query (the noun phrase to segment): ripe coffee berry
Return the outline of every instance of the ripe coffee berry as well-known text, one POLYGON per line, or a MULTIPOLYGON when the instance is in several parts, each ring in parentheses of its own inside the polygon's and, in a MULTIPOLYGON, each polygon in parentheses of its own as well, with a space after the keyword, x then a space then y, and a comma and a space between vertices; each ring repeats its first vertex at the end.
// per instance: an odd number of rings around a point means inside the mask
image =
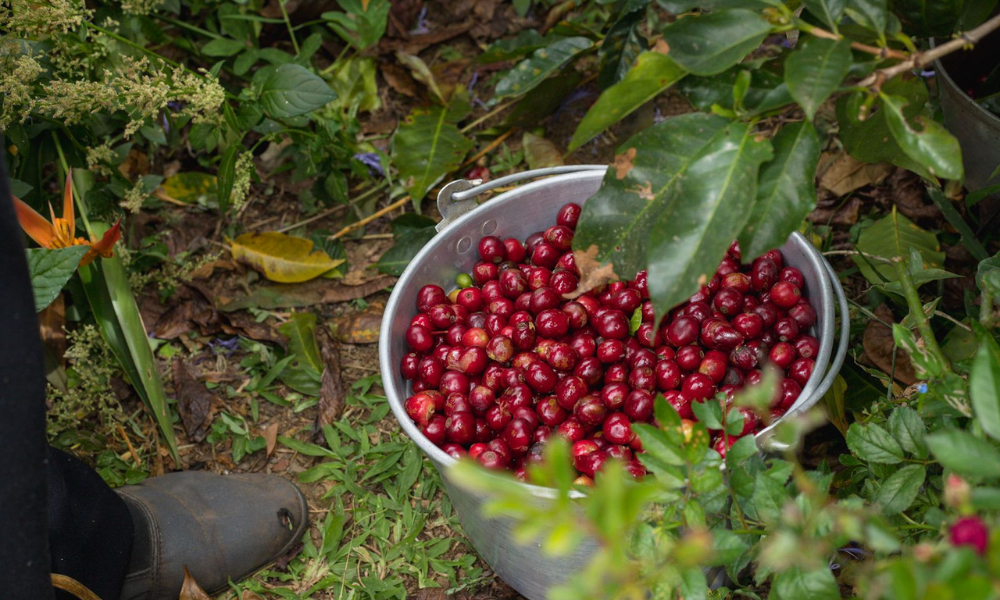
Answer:
POLYGON ((564 226, 570 229, 575 229, 582 210, 580 206, 574 203, 567 203, 561 208, 557 214, 556 221, 558 225, 564 226))
POLYGON ((794 320, 802 330, 806 330, 813 326, 816 322, 817 316, 814 309, 807 302, 800 302, 788 310, 788 316, 794 320))
POLYGON ((506 248, 502 240, 495 236, 485 236, 480 240, 478 248, 479 254, 483 261, 498 264, 507 260, 506 255, 506 248))
POLYGON ((801 296, 800 288, 793 283, 788 281, 780 281, 771 288, 770 295, 770 299, 777 307, 786 309, 790 308, 798 303, 801 296))
POLYGON ((796 357, 796 351, 794 346, 786 342, 779 342, 772 347, 768 355, 770 360, 776 365, 782 369, 788 369, 796 357))
POLYGON ((803 335, 794 344, 799 357, 805 358, 815 358, 819 351, 819 343, 817 339, 811 336, 803 335))
POLYGON ((613 444, 627 444, 632 441, 634 435, 631 429, 631 422, 628 417, 623 413, 617 412, 612 414, 604 420, 602 430, 606 439, 613 444))
POLYGON ((676 352, 675 361, 682 371, 689 372, 697 370, 700 365, 701 361, 704 357, 704 352, 701 347, 693 345, 678 348, 676 352))

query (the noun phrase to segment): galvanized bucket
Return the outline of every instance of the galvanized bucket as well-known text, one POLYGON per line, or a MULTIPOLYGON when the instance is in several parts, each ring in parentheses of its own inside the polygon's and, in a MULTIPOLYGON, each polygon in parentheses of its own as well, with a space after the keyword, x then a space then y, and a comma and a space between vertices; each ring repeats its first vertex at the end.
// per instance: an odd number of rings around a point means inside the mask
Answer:
MULTIPOLYGON (((393 288, 381 327, 379 354, 383 385, 393 413, 409 437, 413 439, 443 476, 445 487, 471 543, 486 563, 507 583, 531 600, 544 600, 547 590, 586 566, 597 547, 596 541, 588 538, 571 556, 551 557, 544 555, 539 544, 519 545, 512 540, 512 523, 505 519, 486 519, 480 510, 488 497, 461 488, 449 479, 448 468, 456 461, 422 435, 403 409, 409 393, 409 384, 400 374, 400 361, 408 351, 404 334, 415 311, 417 290, 428 283, 454 287, 457 274, 470 271, 478 258, 477 243, 483 235, 513 236, 522 239, 554 222, 558 209, 567 202, 583 203, 599 189, 606 167, 602 165, 586 165, 529 171, 484 183, 459 180, 446 185, 439 196, 438 205, 443 218, 434 237, 413 260, 393 288), (477 195, 500 186, 541 177, 548 177, 505 192, 479 206, 474 199, 477 195)), ((801 270, 806 280, 806 288, 818 318, 812 334, 821 342, 812 377, 787 415, 804 411, 816 404, 828 390, 842 364, 847 348, 848 320, 843 318, 839 333, 835 329, 835 305, 847 315, 847 300, 832 268, 804 237, 796 233, 781 247, 786 263, 801 270), (839 336, 836 352, 833 344, 839 336)), ((771 452, 782 449, 773 436, 775 423, 756 435, 760 447, 771 452)), ((549 503, 553 490, 524 484, 512 484, 525 486, 540 504, 549 503)))

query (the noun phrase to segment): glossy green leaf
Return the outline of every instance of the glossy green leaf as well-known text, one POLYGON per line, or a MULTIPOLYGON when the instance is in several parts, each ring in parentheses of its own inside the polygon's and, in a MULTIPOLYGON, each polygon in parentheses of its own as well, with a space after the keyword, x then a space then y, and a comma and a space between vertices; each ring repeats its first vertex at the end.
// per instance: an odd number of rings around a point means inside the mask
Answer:
POLYGON ((932 453, 944 467, 961 475, 970 476, 995 478, 1000 477, 1000 451, 994 445, 975 437, 966 431, 955 429, 943 429, 927 436, 927 441, 932 453))
POLYGON ((573 135, 568 148, 570 152, 583 145, 670 87, 686 75, 686 71, 668 56, 656 52, 648 51, 639 55, 634 65, 620 82, 603 91, 581 121, 573 135))
POLYGON ((663 29, 663 36, 670 48, 670 56, 687 70, 698 75, 715 75, 740 62, 745 56, 758 47, 770 31, 771 26, 761 18, 757 12, 743 9, 717 11, 697 16, 688 16, 680 19, 663 29))
MULTIPOLYGON (((916 250, 924 260, 924 268, 938 268, 942 266, 945 256, 935 235, 919 227, 905 216, 894 211, 861 232, 856 247, 858 251, 868 254, 889 259, 909 256, 911 250, 916 250)), ((852 259, 869 282, 878 285, 886 281, 898 281, 898 276, 893 265, 856 255, 852 259)))
POLYGON ((39 248, 26 250, 29 270, 36 311, 39 312, 48 306, 58 296, 69 279, 76 271, 80 261, 90 248, 85 245, 56 249, 39 248))
POLYGON ((976 419, 985 433, 996 440, 1000 440, 1000 361, 988 342, 984 340, 973 360, 969 376, 969 394, 976 419))
POLYGON ((808 36, 792 53, 785 62, 785 80, 790 94, 802 107, 810 121, 814 118, 816 112, 822 103, 836 90, 847 75, 852 62, 852 57, 849 40, 838 41, 808 36))
POLYGON ((439 106, 428 109, 417 109, 407 117, 394 136, 392 143, 392 157, 404 185, 417 207, 431 188, 447 174, 459 167, 473 143, 461 133, 455 124, 458 115, 439 106))
POLYGON ((892 7, 894 14, 898 16, 908 34, 922 37, 935 36, 944 36, 953 33, 960 17, 962 8, 966 0, 893 0, 892 7))
POLYGON ((882 514, 888 516, 894 515, 904 511, 912 505, 925 481, 926 471, 923 465, 907 465, 894 472, 882 482, 875 500, 882 514))
POLYGON ((792 103, 792 98, 782 76, 765 69, 745 69, 737 68, 709 77, 694 77, 681 79, 676 88, 696 107, 710 113, 714 104, 729 110, 735 110, 733 92, 736 84, 742 73, 748 71, 751 75, 750 84, 742 100, 743 109, 749 115, 756 115, 771 111, 792 103))
POLYGON ((821 149, 819 137, 811 122, 804 121, 782 127, 772 141, 774 148, 774 158, 761 166, 756 200, 749 219, 740 236, 740 244, 746 256, 758 256, 771 249, 782 246, 791 233, 797 230, 808 213, 816 207, 815 175, 821 149))
POLYGON ((845 9, 846 0, 803 0, 803 4, 807 11, 824 23, 831 30, 836 31, 838 22, 845 9))
POLYGON ((883 35, 886 27, 887 19, 887 4, 886 0, 847 0, 845 12, 849 18, 859 25, 875 33, 879 36, 883 35))
POLYGON ((660 468, 664 465, 673 466, 684 466, 685 461, 678 447, 670 441, 669 437, 662 431, 651 425, 643 423, 635 423, 632 428, 643 444, 644 454, 638 455, 641 461, 655 470, 660 468))
POLYGON ((896 407, 890 416, 887 423, 888 432, 900 445, 902 449, 920 459, 925 459, 929 452, 926 442, 926 427, 923 421, 914 409, 907 407, 896 407))
POLYGON ((721 430, 723 427, 722 422, 723 416, 721 404, 712 398, 702 402, 696 401, 691 403, 691 408, 698 422, 702 423, 711 430, 721 430))
POLYGON ((770 597, 776 600, 839 600, 841 596, 839 587, 830 569, 824 565, 820 568, 807 571, 800 567, 794 566, 778 572, 774 577, 770 597))
POLYGON ((278 375, 282 382, 298 392, 310 395, 319 395, 322 372, 325 368, 315 337, 315 331, 317 320, 316 315, 308 312, 292 313, 291 318, 279 327, 279 332, 289 340, 288 349, 288 356, 293 358, 278 375))
POLYGON ((389 275, 400 276, 406 267, 421 248, 432 239, 436 232, 434 227, 410 231, 400 236, 393 247, 386 251, 378 261, 376 265, 379 272, 389 275))
MULTIPOLYGON (((926 178, 931 177, 927 169, 912 159, 902 150, 889 130, 885 115, 885 111, 878 102, 872 107, 871 114, 864 113, 862 107, 867 95, 861 91, 842 96, 838 101, 836 110, 840 136, 845 148, 851 156, 863 162, 875 163, 885 161, 913 171, 926 178)), ((881 90, 886 93, 906 98, 908 102, 903 109, 903 113, 907 120, 911 121, 922 115, 926 115, 925 106, 928 100, 928 93, 924 82, 918 78, 894 78, 885 83, 881 90)))
POLYGON ((601 64, 598 80, 598 84, 601 89, 606 89, 622 80, 634 63, 639 53, 646 46, 638 32, 638 28, 650 0, 627 0, 616 14, 615 19, 605 36, 598 52, 601 64))
POLYGON ((772 158, 771 146, 767 141, 757 140, 752 129, 741 123, 730 123, 689 166, 680 185, 672 185, 674 200, 666 205, 656 221, 648 239, 647 262, 649 290, 656 314, 663 315, 692 294, 710 278, 726 250, 742 229, 749 216, 757 192, 758 172, 761 164, 772 158))
POLYGON ((696 113, 691 113, 665 120, 638 133, 619 147, 615 163, 608 171, 598 192, 584 204, 573 243, 578 265, 585 273, 610 264, 621 279, 629 279, 646 266, 644 246, 633 240, 648 240, 652 234, 654 220, 677 195, 680 181, 692 163, 711 148, 726 140, 728 121, 719 117, 696 113))
POLYGON ((335 99, 336 95, 324 80, 311 71, 297 64, 284 64, 276 68, 262 83, 259 92, 259 102, 264 111, 273 118, 287 118, 305 114, 322 107, 335 99))
POLYGON ((590 49, 593 45, 592 41, 584 37, 572 37, 559 40, 548 46, 534 51, 530 57, 522 61, 497 83, 495 90, 496 99, 524 94, 536 86, 582 52, 590 49))
POLYGON ((957 139, 938 122, 926 117, 917 119, 917 123, 923 128, 919 132, 908 122, 903 110, 908 101, 902 97, 880 94, 883 105, 883 109, 889 130, 905 154, 912 160, 922 165, 932 176, 955 180, 963 180, 964 172, 960 147, 957 139))
POLYGON ((476 57, 476 62, 482 64, 510 60, 522 57, 557 40, 544 37, 534 29, 523 29, 513 38, 498 40, 494 42, 476 57))
POLYGON ((901 462, 904 456, 902 449, 897 441, 884 429, 876 424, 865 424, 853 423, 848 430, 846 439, 848 447, 860 458, 872 462, 886 464, 895 464, 901 462))

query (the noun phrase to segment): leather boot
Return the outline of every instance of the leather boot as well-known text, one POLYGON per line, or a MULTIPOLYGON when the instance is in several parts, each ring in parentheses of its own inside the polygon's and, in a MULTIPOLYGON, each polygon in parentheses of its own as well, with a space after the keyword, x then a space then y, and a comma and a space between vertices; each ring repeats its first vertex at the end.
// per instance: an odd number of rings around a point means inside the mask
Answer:
POLYGON ((149 479, 137 485, 124 487, 117 490, 128 506, 136 529, 133 548, 121 596, 122 600, 177 600, 184 577, 184 565, 206 593, 214 594, 226 589, 229 580, 239 581, 259 570, 290 550, 300 540, 308 525, 308 510, 305 498, 295 485, 277 476, 250 474, 224 476, 201 472, 180 472, 149 479))

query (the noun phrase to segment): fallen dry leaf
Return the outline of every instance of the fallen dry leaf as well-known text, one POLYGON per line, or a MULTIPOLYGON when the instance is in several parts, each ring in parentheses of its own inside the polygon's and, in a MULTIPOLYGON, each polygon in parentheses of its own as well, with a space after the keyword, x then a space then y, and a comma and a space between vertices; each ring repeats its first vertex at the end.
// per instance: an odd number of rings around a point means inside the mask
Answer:
MULTIPOLYGON (((195 325, 206 326, 213 322, 214 308, 206 301, 199 296, 182 302, 172 307, 162 314, 154 326, 154 336, 159 339, 171 340, 176 339, 192 331, 195 325)), ((205 335, 210 333, 206 330, 205 335)))
POLYGON ((190 572, 185 564, 183 568, 185 576, 179 596, 179 600, 211 600, 207 593, 200 587, 190 572))
POLYGON ((530 132, 525 132, 522 137, 522 147, 524 151, 525 159, 530 169, 535 169, 561 166, 565 163, 562 158, 563 154, 553 142, 543 137, 534 134, 530 132))
POLYGON ((265 439, 266 445, 266 457, 270 458, 275 448, 277 439, 278 427, 278 423, 274 422, 263 429, 262 434, 265 439))
POLYGON ((330 322, 329 326, 335 338, 342 343, 355 344, 369 344, 377 342, 383 316, 384 306, 379 303, 369 305, 365 310, 350 313, 330 322))
POLYGON ((316 331, 316 339, 324 365, 324 369, 321 377, 321 384, 317 406, 318 412, 314 427, 314 435, 321 436, 321 427, 332 423, 338 419, 343 411, 345 394, 340 371, 340 352, 339 345, 330 332, 324 327, 318 327, 316 331))
POLYGON ((319 304, 345 302, 368 296, 389 287, 397 280, 393 277, 385 276, 354 286, 346 285, 328 280, 316 280, 300 284, 260 286, 255 288, 250 295, 236 298, 217 297, 216 302, 220 310, 228 312, 253 307, 264 309, 309 307, 319 304))
POLYGON ((230 335, 239 335, 256 341, 273 343, 285 348, 288 341, 282 336, 270 325, 265 322, 258 322, 248 313, 244 311, 223 313, 222 317, 225 322, 221 325, 221 330, 230 335))
POLYGON ((596 260, 599 250, 596 245, 591 245, 586 251, 574 250, 575 263, 581 274, 578 286, 572 293, 564 294, 564 298, 573 299, 607 282, 620 279, 614 271, 613 263, 602 264, 596 260))
POLYGON ((388 21, 388 35, 394 38, 409 39, 409 32, 413 25, 423 6, 423 0, 394 0, 391 4, 388 21))
POLYGON ((920 177, 914 173, 898 167, 889 179, 889 198, 898 208, 900 212, 912 220, 916 221, 922 219, 938 219, 941 215, 940 210, 927 197, 920 177))
POLYGON ((262 233, 246 233, 232 240, 232 253, 234 259, 248 265, 262 273, 269 280, 282 283, 299 283, 314 279, 342 264, 344 259, 333 259, 320 250, 314 250, 314 243, 310 240, 277 232, 264 232, 262 233))
MULTIPOLYGON (((907 354, 901 349, 896 348, 891 328, 873 319, 868 324, 863 335, 863 345, 865 354, 872 363, 885 373, 894 375, 895 379, 906 385, 911 385, 918 381, 912 364, 907 354), (895 355, 895 365, 892 364, 895 355)), ((883 303, 873 312, 877 317, 887 323, 893 323, 894 319, 890 310, 883 303)))
POLYGON ((391 39, 385 36, 378 45, 379 54, 391 54, 401 50, 409 54, 418 54, 425 49, 431 46, 459 36, 470 30, 473 25, 472 21, 439 28, 424 34, 412 35, 407 40, 391 39))
POLYGON ((66 575, 52 573, 50 576, 51 583, 53 588, 65 591, 71 594, 80 600, 102 600, 95 593, 78 581, 66 575))
POLYGON ((839 197, 865 186, 880 183, 893 172, 893 167, 887 163, 864 163, 855 159, 844 151, 832 158, 819 180, 819 185, 839 197))
POLYGON ((417 98, 420 94, 420 89, 417 82, 407 70, 400 66, 394 63, 379 63, 379 72, 391 88, 398 93, 413 98, 417 98))
POLYGON ((173 363, 173 378, 178 411, 188 437, 194 442, 201 442, 206 438, 212 419, 212 396, 205 386, 197 380, 187 364, 181 358, 176 358, 173 363))
POLYGON ((840 203, 836 203, 829 207, 824 207, 818 208, 813 211, 807 216, 807 220, 813 223, 824 225, 841 225, 850 226, 856 224, 858 220, 861 207, 865 204, 861 198, 852 195, 846 202, 840 203))

